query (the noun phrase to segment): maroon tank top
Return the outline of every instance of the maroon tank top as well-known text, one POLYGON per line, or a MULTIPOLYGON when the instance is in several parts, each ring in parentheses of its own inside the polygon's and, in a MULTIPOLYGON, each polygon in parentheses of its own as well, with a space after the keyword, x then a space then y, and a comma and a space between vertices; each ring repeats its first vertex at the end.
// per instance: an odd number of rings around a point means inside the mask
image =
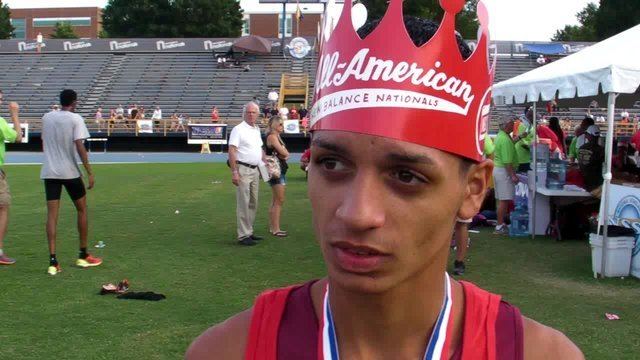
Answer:
MULTIPOLYGON (((313 281, 291 291, 289 296, 281 322, 278 334, 277 359, 282 360, 317 360, 318 335, 317 334, 319 326, 312 300, 311 291, 313 281)), ((496 350, 497 360, 523 360, 523 323, 519 309, 501 300, 496 323, 496 350)), ((452 360, 460 360, 463 348, 459 347, 452 356, 452 360)))

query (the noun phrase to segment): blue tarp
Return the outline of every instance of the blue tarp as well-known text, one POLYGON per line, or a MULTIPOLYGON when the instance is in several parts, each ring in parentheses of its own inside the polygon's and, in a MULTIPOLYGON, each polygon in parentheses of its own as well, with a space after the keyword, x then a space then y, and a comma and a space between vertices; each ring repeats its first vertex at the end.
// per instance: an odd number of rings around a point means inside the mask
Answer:
POLYGON ((566 51, 562 43, 549 43, 547 44, 524 44, 525 49, 532 53, 542 54, 549 55, 564 54, 566 51))

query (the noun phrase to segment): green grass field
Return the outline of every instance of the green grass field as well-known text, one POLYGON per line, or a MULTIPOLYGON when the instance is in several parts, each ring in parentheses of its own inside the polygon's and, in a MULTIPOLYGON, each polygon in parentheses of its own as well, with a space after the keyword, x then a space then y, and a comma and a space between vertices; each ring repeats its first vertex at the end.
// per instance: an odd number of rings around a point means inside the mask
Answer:
MULTIPOLYGON (((95 165, 97 185, 89 194, 90 214, 90 250, 105 260, 99 268, 81 269, 73 267, 78 248, 74 212, 68 198, 64 198, 59 226, 58 257, 64 272, 54 277, 44 274, 49 260, 44 229, 45 213, 44 190, 38 177, 39 166, 6 166, 14 202, 4 251, 19 261, 15 266, 0 267, 0 353, 2 359, 179 359, 192 340, 206 328, 249 306, 260 291, 267 288, 302 282, 323 275, 323 264, 312 234, 310 210, 303 173, 292 165, 282 225, 291 235, 284 239, 270 237, 253 248, 235 246, 235 193, 225 164, 95 165), (132 291, 153 291, 165 294, 168 299, 158 302, 124 300, 98 295, 101 284, 124 279, 129 279, 132 291), (99 239, 107 243, 104 249, 92 248, 99 239)), ((525 315, 562 330, 581 347, 589 359, 631 359, 640 357, 640 281, 632 278, 595 281, 590 270, 590 250, 585 242, 501 238, 484 231, 481 235, 474 234, 466 278, 489 290, 502 294, 509 301, 519 306, 525 315), (605 321, 604 312, 620 314, 621 321, 605 321)), ((267 231, 267 206, 270 200, 270 189, 262 183, 256 233, 265 235, 267 231)))

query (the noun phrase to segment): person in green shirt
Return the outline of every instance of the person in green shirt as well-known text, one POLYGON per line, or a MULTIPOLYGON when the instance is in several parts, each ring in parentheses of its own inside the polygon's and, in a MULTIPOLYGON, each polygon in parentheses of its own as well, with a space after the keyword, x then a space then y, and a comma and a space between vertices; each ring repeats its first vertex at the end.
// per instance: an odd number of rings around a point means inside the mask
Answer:
POLYGON ((580 125, 575 129, 575 135, 570 145, 569 150, 568 157, 570 163, 574 163, 578 157, 578 149, 586 143, 585 132, 589 127, 595 124, 593 117, 586 116, 582 121, 580 125))
POLYGON ((497 214, 497 225, 494 232, 496 234, 506 234, 508 231, 505 221, 510 203, 514 199, 515 193, 515 185, 518 181, 515 171, 515 166, 517 163, 517 157, 514 142, 509 134, 513 131, 514 125, 513 119, 505 118, 499 124, 500 130, 495 139, 494 166, 493 174, 495 187, 495 194, 498 201, 497 214))
POLYGON ((516 159, 517 172, 523 172, 525 173, 531 169, 530 165, 531 159, 530 146, 533 140, 534 134, 532 126, 533 112, 530 108, 527 112, 526 117, 521 117, 516 133, 518 134, 514 141, 515 143, 516 159))
MULTIPOLYGON (((4 238, 7 234, 9 209, 11 202, 11 195, 4 170, 0 168, 0 265, 11 265, 15 263, 15 259, 9 258, 4 252, 4 238)), ((14 128, 11 128, 5 119, 0 116, 0 167, 3 167, 5 160, 5 142, 11 142, 18 143, 22 141, 22 133, 20 129, 19 114, 19 105, 15 102, 9 103, 9 110, 14 128)), ((3 94, 0 90, 0 104, 2 104, 3 98, 3 94)))

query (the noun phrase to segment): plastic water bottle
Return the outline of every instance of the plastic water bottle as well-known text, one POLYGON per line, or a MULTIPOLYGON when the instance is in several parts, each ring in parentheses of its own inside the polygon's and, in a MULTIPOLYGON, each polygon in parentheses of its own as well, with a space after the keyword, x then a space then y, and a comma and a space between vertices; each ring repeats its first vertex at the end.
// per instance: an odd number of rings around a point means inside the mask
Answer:
POLYGON ((566 162, 560 159, 550 159, 548 163, 546 183, 546 187, 549 189, 558 190, 562 190, 566 182, 566 162))
POLYGON ((511 223, 509 229, 509 235, 513 237, 529 236, 529 214, 527 210, 522 208, 517 208, 511 212, 510 217, 511 223))

